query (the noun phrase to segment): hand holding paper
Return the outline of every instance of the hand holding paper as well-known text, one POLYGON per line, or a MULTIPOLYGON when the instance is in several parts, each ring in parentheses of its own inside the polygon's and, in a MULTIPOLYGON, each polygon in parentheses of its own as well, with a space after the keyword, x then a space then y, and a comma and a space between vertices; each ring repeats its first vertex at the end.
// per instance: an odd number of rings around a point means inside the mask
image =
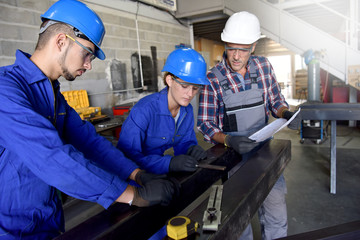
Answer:
POLYGON ((299 107, 299 110, 292 115, 292 117, 288 120, 281 118, 277 119, 263 128, 258 131, 250 136, 249 138, 256 141, 256 142, 260 142, 272 137, 272 136, 283 128, 290 124, 296 117, 300 112, 301 109, 299 107))
POLYGON ((225 138, 225 144, 233 149, 240 154, 243 154, 249 152, 260 144, 252 140, 245 136, 235 136, 227 135, 225 138))
POLYGON ((283 114, 283 118, 287 119, 285 120, 289 120, 291 119, 290 123, 288 125, 289 128, 293 130, 295 130, 299 129, 301 122, 301 120, 299 116, 298 117, 298 112, 285 111, 283 114), (295 116, 293 119, 294 114, 295 116))

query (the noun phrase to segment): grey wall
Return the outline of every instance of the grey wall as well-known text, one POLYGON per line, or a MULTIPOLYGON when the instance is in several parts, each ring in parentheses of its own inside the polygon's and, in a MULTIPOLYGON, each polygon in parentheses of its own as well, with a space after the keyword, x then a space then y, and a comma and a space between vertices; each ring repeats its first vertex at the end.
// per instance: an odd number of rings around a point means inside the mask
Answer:
MULTIPOLYGON (((153 61, 151 47, 156 48, 157 68, 154 73, 154 81, 158 80, 159 89, 163 87, 161 79, 161 70, 167 56, 179 43, 190 44, 190 29, 176 21, 170 14, 150 6, 128 0, 105 0, 99 1, 89 0, 83 2, 97 12, 105 24, 106 34, 102 46, 107 58, 103 61, 97 59, 93 61, 93 69, 71 83, 61 78, 61 91, 87 89, 91 106, 100 106, 105 114, 110 114, 112 106, 136 101, 140 98, 152 92, 148 91, 130 90, 134 88, 133 82, 134 68, 131 56, 138 52, 138 44, 136 26, 136 18, 138 23, 138 31, 141 56, 146 60, 143 69, 151 70, 154 65, 149 66, 149 58, 153 61), (130 91, 119 92, 126 89, 130 91)), ((41 25, 40 15, 48 9, 55 1, 45 0, 0 0, 0 66, 7 65, 14 63, 16 49, 20 49, 31 54, 35 48, 39 26, 41 25)))

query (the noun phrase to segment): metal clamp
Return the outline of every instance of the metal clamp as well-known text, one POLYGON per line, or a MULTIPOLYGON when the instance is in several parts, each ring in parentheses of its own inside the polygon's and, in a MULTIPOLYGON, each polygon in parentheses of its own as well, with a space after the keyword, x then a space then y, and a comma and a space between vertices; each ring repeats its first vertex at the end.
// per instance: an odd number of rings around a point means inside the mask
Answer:
POLYGON ((218 229, 218 225, 221 224, 221 211, 220 211, 222 196, 223 189, 223 185, 213 185, 212 188, 209 198, 209 203, 208 201, 207 209, 204 213, 203 220, 203 230, 213 231, 217 231, 218 229))

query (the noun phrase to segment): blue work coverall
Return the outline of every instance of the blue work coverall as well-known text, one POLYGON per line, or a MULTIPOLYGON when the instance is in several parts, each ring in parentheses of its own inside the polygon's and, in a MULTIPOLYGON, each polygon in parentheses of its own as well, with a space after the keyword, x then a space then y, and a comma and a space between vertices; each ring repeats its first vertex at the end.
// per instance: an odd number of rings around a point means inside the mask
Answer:
POLYGON ((186 154, 190 146, 197 144, 194 128, 194 121, 193 108, 190 103, 187 107, 180 106, 180 115, 176 124, 168 108, 168 87, 166 87, 159 92, 149 95, 141 99, 131 110, 129 115, 122 126, 117 147, 124 152, 126 156, 135 161, 141 168, 153 173, 162 174, 169 172, 169 166, 172 156, 163 154, 168 149, 173 147, 174 151, 174 155, 186 154))
POLYGON ((96 133, 94 126, 90 122, 82 121, 79 116, 67 103, 60 91, 60 85, 58 81, 51 82, 30 59, 30 55, 17 50, 16 55, 16 62, 12 65, 0 68, 0 197, 0 239, 48 239, 59 235, 64 229, 64 219, 61 201, 58 197, 56 189, 76 198, 89 201, 95 202, 107 208, 121 195, 128 185, 126 180, 137 167, 135 163, 128 159, 107 140, 96 133))

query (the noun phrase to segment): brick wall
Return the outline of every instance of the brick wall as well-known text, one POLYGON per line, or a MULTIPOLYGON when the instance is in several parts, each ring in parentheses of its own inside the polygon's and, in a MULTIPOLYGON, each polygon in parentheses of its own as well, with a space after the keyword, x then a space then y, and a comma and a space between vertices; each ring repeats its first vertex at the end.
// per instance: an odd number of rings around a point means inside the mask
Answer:
MULTIPOLYGON (((160 85, 161 79, 161 70, 167 56, 179 43, 190 44, 190 38, 189 29, 175 21, 171 15, 152 7, 130 1, 113 1, 128 7, 130 9, 120 9, 122 5, 111 7, 103 1, 89 1, 84 2, 99 14, 105 24, 106 34, 102 46, 107 58, 103 61, 97 59, 93 61, 93 69, 71 83, 61 78, 61 91, 87 89, 91 106, 101 106, 108 115, 112 106, 132 101, 136 101, 141 97, 152 92, 144 91, 113 92, 114 81, 125 81, 118 86, 128 89, 134 88, 133 78, 135 65, 131 56, 138 52, 138 47, 136 25, 136 13, 131 8, 140 8, 137 18, 142 59, 152 60, 151 47, 156 47, 157 68, 156 74, 160 85), (114 79, 114 73, 109 69, 112 64, 122 64, 119 68, 123 71, 120 79, 114 79), (152 12, 152 17, 140 12, 152 12)), ((52 5, 54 1, 46 0, 0 0, 0 66, 7 65, 14 63, 16 49, 20 49, 31 54, 35 48, 39 27, 41 23, 40 15, 52 5)), ((152 66, 146 65, 142 67, 151 70, 152 66)))

